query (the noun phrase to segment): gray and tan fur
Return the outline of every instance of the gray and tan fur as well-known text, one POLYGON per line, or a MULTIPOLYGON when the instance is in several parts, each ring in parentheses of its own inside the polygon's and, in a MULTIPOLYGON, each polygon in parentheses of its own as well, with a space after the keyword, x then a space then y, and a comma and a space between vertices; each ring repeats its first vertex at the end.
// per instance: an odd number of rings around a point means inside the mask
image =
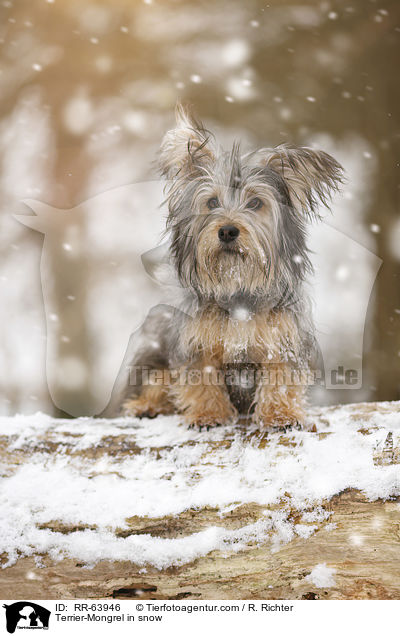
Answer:
POLYGON ((187 424, 206 427, 233 421, 240 414, 249 414, 262 427, 303 422, 307 381, 299 380, 301 371, 307 371, 314 341, 310 309, 304 290, 304 281, 312 269, 306 243, 307 223, 318 216, 317 207, 319 202, 327 204, 330 194, 341 183, 342 168, 332 157, 320 150, 285 145, 241 155, 239 146, 235 144, 230 152, 223 151, 208 132, 179 104, 176 110, 176 127, 165 135, 160 152, 160 168, 167 181, 168 218, 166 230, 170 238, 170 256, 186 299, 181 310, 160 306, 151 311, 142 328, 143 343, 131 365, 165 372, 152 375, 152 382, 139 381, 136 386, 129 386, 123 402, 123 412, 137 416, 154 416, 160 413, 181 413, 187 424), (234 381, 250 370, 255 382, 234 381))

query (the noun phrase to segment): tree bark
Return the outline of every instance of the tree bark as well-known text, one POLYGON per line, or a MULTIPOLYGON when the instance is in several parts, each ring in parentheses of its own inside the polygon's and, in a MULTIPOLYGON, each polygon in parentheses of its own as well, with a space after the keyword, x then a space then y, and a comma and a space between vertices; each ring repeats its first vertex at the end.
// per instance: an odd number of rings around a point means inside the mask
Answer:
MULTIPOLYGON (((143 567, 131 562, 102 561, 92 568, 85 568, 83 563, 68 558, 55 563, 47 554, 42 554, 42 566, 38 568, 33 557, 19 559, 15 564, 0 571, 0 599, 116 598, 214 600, 227 599, 400 599, 400 499, 368 501, 358 490, 345 490, 322 504, 332 513, 328 520, 319 523, 317 531, 307 539, 298 537, 274 551, 268 538, 263 545, 248 544, 244 550, 236 553, 214 551, 183 566, 158 570, 152 566, 143 567), (311 564, 324 563, 335 570, 333 587, 319 588, 308 577, 311 564), (333 532, 329 527, 331 521, 337 524, 333 532)), ((171 539, 190 535, 211 526, 237 529, 261 519, 265 507, 255 503, 246 503, 224 514, 213 508, 189 509, 176 516, 169 515, 162 518, 132 517, 127 519, 128 527, 116 531, 116 536, 125 537, 131 534, 144 534, 171 539)), ((10 438, 0 436, 0 463, 5 466, 4 475, 15 471, 38 450, 51 455, 61 451, 67 455, 91 459, 106 455, 123 457, 148 451, 137 446, 131 428, 129 434, 103 438, 101 442, 89 448, 79 449, 80 434, 78 429, 75 437, 68 436, 65 442, 54 442, 49 433, 35 439, 26 448, 13 450, 9 446, 10 438)), ((368 420, 377 414, 400 415, 400 402, 394 403, 358 404, 350 407, 351 419, 360 422, 359 435, 369 435, 374 425, 368 420)), ((400 464, 400 448, 393 443, 394 435, 388 431, 385 445, 373 456, 376 465, 400 464)), ((309 433, 323 439, 330 432, 318 432, 318 423, 336 413, 338 406, 313 413, 315 424, 309 433)), ((79 531, 88 526, 68 526, 57 519, 41 526, 55 532, 68 533, 79 531)), ((234 438, 231 432, 221 441, 208 443, 210 452, 213 444, 231 445, 234 438)), ((291 520, 298 524, 302 515, 293 509, 291 520)), ((290 442, 283 431, 278 442, 285 446, 290 442)), ((260 439, 260 445, 267 444, 267 435, 260 439)))

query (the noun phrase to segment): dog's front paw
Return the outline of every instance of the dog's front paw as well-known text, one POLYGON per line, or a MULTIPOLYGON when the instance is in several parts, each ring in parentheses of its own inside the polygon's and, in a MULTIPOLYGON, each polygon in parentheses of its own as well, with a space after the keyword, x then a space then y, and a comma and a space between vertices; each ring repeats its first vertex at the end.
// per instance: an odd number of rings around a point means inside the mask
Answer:
POLYGON ((204 430, 208 431, 214 428, 219 427, 224 423, 213 420, 209 419, 209 420, 198 419, 194 421, 192 421, 188 424, 188 428, 190 429, 194 429, 200 431, 204 430))
POLYGON ((127 401, 123 404, 123 414, 128 416, 132 416, 142 418, 155 418, 158 414, 154 408, 147 404, 143 404, 139 399, 137 400, 132 399, 127 401))
POLYGON ((214 413, 200 413, 202 414, 188 413, 185 414, 185 419, 190 429, 205 430, 209 431, 214 428, 233 423, 237 418, 237 413, 232 410, 230 413, 218 415, 214 413))
POLYGON ((152 419, 162 414, 165 415, 172 414, 174 411, 172 405, 166 404, 161 405, 159 404, 152 404, 147 401, 140 398, 134 399, 130 399, 124 402, 123 407, 123 415, 132 416, 142 418, 148 418, 152 419))

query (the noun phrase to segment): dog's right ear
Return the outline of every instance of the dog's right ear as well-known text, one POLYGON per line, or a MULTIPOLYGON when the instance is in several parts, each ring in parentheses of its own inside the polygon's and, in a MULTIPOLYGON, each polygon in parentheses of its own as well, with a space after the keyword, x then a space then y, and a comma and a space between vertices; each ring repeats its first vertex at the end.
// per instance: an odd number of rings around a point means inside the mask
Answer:
POLYGON ((191 176, 202 166, 213 161, 214 157, 211 147, 211 139, 210 134, 206 131, 201 123, 195 120, 188 110, 179 103, 175 107, 176 121, 176 127, 166 133, 162 142, 159 163, 162 174, 170 180, 179 175, 191 176))

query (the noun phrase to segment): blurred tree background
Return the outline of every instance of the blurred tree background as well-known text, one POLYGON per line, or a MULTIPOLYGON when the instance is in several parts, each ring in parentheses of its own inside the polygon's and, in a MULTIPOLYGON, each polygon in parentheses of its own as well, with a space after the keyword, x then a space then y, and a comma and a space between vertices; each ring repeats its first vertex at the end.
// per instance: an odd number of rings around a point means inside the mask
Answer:
MULTIPOLYGON (((306 145, 315 141, 340 158, 348 173, 348 181, 328 223, 383 259, 368 307, 363 357, 364 375, 363 388, 355 391, 321 391, 315 398, 323 402, 400 399, 400 217, 398 203, 399 181, 399 3, 394 0, 271 0, 267 2, 230 0, 2 0, 0 7, 0 160, 0 324, 0 412, 54 411, 46 380, 46 340, 50 322, 56 323, 53 357, 58 366, 60 390, 69 395, 74 413, 86 413, 89 397, 102 389, 101 368, 113 357, 112 366, 118 368, 120 354, 113 352, 113 341, 125 338, 115 321, 105 337, 99 326, 110 300, 97 311, 93 270, 112 287, 118 285, 125 299, 117 313, 139 310, 144 297, 155 298, 155 284, 138 272, 140 252, 151 247, 154 237, 135 239, 137 221, 133 207, 129 234, 118 244, 118 213, 102 234, 95 233, 104 220, 103 215, 78 215, 71 226, 68 215, 54 213, 52 229, 59 237, 46 251, 47 293, 51 295, 51 313, 44 314, 40 273, 43 235, 31 231, 12 218, 15 213, 28 213, 21 200, 36 199, 56 208, 71 208, 110 189, 158 178, 153 164, 162 135, 173 123, 173 107, 178 98, 193 104, 197 115, 227 143, 240 138, 244 147, 274 145, 288 141, 306 145), (117 244, 110 248, 107 241, 114 230, 117 244)), ((342 322, 344 349, 351 349, 351 313, 345 296, 328 287, 322 302, 330 304, 342 322)), ((161 231, 162 220, 145 219, 146 200, 141 202, 140 223, 161 231)), ((337 277, 357 299, 358 283, 352 286, 341 270, 337 277)))

